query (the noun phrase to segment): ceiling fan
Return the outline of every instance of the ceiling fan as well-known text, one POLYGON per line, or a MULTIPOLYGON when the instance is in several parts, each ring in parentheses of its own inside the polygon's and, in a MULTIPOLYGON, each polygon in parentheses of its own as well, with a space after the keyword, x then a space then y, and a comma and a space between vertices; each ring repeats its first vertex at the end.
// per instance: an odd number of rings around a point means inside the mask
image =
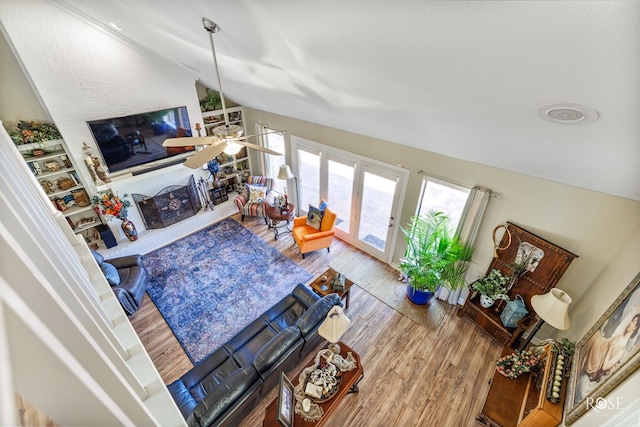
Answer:
MULTIPOLYGON (((213 39, 213 34, 219 31, 220 27, 210 19, 203 17, 202 22, 205 29, 209 34, 214 63, 217 79, 225 124, 214 128, 210 132, 214 135, 202 137, 189 137, 169 138, 164 141, 163 146, 168 147, 203 146, 208 146, 199 151, 184 162, 185 166, 195 169, 200 167, 223 152, 228 155, 235 155, 244 147, 255 149, 273 155, 281 155, 283 154, 272 150, 246 141, 247 138, 254 136, 260 136, 267 133, 242 136, 243 132, 243 128, 238 125, 231 125, 229 121, 229 117, 226 110, 225 99, 222 88, 213 39)), ((279 133, 285 133, 280 131, 272 131, 279 133)))

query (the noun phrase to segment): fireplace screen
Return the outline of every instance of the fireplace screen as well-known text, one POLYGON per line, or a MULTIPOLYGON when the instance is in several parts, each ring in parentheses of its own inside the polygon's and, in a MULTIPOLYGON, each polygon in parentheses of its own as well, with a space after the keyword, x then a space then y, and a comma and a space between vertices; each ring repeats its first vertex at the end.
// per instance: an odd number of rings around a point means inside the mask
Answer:
POLYGON ((202 208, 202 204, 198 195, 195 179, 191 176, 187 185, 182 186, 176 185, 167 187, 162 190, 153 196, 148 196, 140 194, 131 194, 141 214, 146 228, 151 229, 163 228, 171 225, 193 216, 202 208))

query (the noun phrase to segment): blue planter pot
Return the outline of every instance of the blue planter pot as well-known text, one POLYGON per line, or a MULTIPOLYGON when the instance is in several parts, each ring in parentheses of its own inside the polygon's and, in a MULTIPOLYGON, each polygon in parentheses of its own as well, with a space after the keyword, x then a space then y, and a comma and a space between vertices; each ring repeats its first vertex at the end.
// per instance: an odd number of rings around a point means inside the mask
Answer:
POLYGON ((425 306, 429 304, 434 296, 434 292, 414 289, 411 285, 407 285, 407 297, 411 303, 421 306, 425 306))

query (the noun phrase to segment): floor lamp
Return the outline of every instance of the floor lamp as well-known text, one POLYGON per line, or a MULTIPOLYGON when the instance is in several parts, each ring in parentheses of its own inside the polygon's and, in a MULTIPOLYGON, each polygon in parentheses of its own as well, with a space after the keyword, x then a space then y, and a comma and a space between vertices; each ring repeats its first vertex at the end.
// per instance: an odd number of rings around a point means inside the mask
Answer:
POLYGON ((289 166, 285 164, 280 166, 279 171, 277 178, 281 180, 286 180, 295 179, 296 199, 296 215, 300 217, 300 213, 299 204, 300 206, 299 195, 298 180, 296 176, 292 172, 289 166))
POLYGON ((567 330, 570 326, 570 321, 568 315, 568 307, 572 300, 570 296, 560 289, 554 288, 549 292, 542 295, 535 295, 531 297, 531 303, 532 307, 540 319, 535 326, 523 344, 519 349, 521 351, 527 348, 532 339, 536 334, 545 322, 557 329, 562 330, 567 330))

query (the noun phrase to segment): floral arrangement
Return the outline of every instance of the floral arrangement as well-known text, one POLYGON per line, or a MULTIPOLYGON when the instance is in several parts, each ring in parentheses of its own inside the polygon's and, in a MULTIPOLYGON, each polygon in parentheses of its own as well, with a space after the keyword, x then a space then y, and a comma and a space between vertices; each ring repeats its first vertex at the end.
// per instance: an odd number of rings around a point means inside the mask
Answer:
POLYGON ((496 369, 498 373, 508 378, 514 379, 524 373, 529 372, 537 368, 540 363, 540 361, 536 355, 529 351, 524 350, 520 352, 515 352, 509 355, 504 356, 498 359, 496 363, 497 368, 496 369))
POLYGON ((7 131, 16 145, 20 145, 32 143, 39 143, 50 140, 61 139, 62 137, 55 125, 47 123, 41 123, 34 121, 20 121, 17 126, 7 131))
POLYGON ((500 270, 496 269, 492 269, 490 273, 486 276, 477 280, 471 285, 474 290, 493 299, 497 300, 498 299, 509 300, 506 287, 512 277, 508 276, 504 276, 500 270))
POLYGON ((207 168, 211 174, 215 176, 216 175, 218 174, 220 169, 219 164, 219 162, 216 157, 207 163, 207 168))
POLYGON ((122 220, 127 220, 127 210, 131 205, 129 200, 119 197, 110 192, 92 198, 92 204, 97 207, 100 213, 105 216, 115 217, 122 220))

